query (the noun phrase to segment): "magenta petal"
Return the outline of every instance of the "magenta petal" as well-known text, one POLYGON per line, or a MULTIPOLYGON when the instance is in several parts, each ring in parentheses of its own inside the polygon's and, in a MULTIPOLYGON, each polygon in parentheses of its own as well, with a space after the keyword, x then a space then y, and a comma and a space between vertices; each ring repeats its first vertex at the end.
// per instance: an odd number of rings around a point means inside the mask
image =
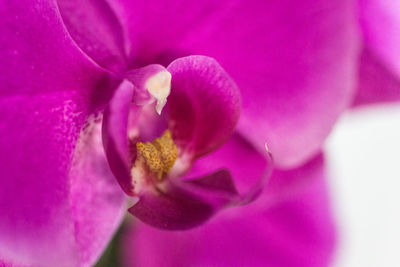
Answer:
POLYGON ((109 1, 127 32, 127 37, 129 40, 129 56, 134 67, 142 67, 150 64, 159 63, 166 65, 176 58, 194 53, 178 53, 179 45, 183 38, 189 32, 197 33, 198 26, 202 27, 204 22, 211 22, 212 17, 218 14, 221 8, 228 7, 225 1, 208 0, 195 2, 188 5, 187 1, 180 0, 170 1, 155 0, 149 1, 125 0, 120 0, 116 1, 109 1), (159 62, 164 56, 170 61, 159 62))
POLYGON ((322 167, 324 163, 324 158, 322 154, 319 154, 302 166, 294 168, 289 171, 279 170, 275 170, 271 176, 265 189, 263 195, 259 197, 254 205, 260 208, 266 207, 290 200, 301 194, 305 191, 321 177, 325 175, 322 167))
MULTIPOLYGON (((113 89, 112 80, 106 72, 102 70, 83 54, 69 36, 61 20, 55 1, 22 1, 3 1, 0 8, 0 48, 0 149, 1 153, 0 160, 0 258, 6 262, 14 265, 43 266, 74 266, 84 262, 92 264, 101 252, 110 236, 119 222, 122 202, 120 193, 108 178, 93 172, 90 177, 72 166, 76 156, 77 142, 82 139, 81 130, 87 122, 89 114, 100 109, 113 89), (88 238, 87 231, 78 230, 89 221, 88 225, 97 225, 94 229, 95 237, 88 238), (81 188, 85 188, 85 193, 92 201, 82 200, 78 196, 81 188), (110 203, 103 210, 87 204, 99 204, 106 202, 110 203), (92 217, 95 209, 98 217, 104 220, 98 221, 92 217), (100 194, 111 183, 108 194, 100 194), (80 254, 82 246, 89 249, 81 251, 86 255, 80 254)), ((82 162, 82 166, 95 162, 103 162, 97 150, 84 153, 92 160, 82 162)))
POLYGON ((67 266, 74 266, 81 263, 93 263, 100 254, 121 220, 122 210, 124 198, 109 172, 100 141, 100 131, 93 135, 99 141, 89 145, 84 139, 91 137, 80 131, 85 122, 81 106, 67 103, 74 103, 72 94, 58 93, 44 96, 10 97, 0 101, 0 132, 3 137, 0 141, 2 155, 0 159, 1 180, 0 195, 0 212, 2 216, 0 222, 0 256, 9 262, 37 266, 56 266, 61 262, 67 266))
POLYGON ((400 3, 396 0, 359 0, 360 19, 360 23, 362 27, 362 31, 366 47, 371 50, 373 54, 379 58, 389 71, 393 73, 399 80, 400 76, 400 51, 399 47, 400 39, 400 3))
POLYGON ((133 215, 145 223, 157 228, 172 230, 182 230, 192 228, 203 223, 222 208, 233 202, 237 196, 237 192, 231 179, 229 172, 222 170, 203 177, 198 178, 194 180, 175 183, 176 182, 167 181, 162 185, 148 190, 141 195, 138 202, 132 207, 129 210, 133 215))
POLYGON ((33 267, 35 266, 28 265, 24 265, 12 263, 5 261, 0 258, 0 267, 33 267))
POLYGON ((357 94, 353 105, 368 104, 378 102, 400 101, 400 51, 399 47, 400 39, 400 19, 399 15, 400 9, 400 5, 398 1, 374 0, 359 0, 360 22, 364 39, 365 47, 361 56, 359 75, 359 84, 357 94))
POLYGON ((116 16, 106 1, 102 0, 85 0, 81 1, 59 0, 57 2, 64 22, 70 35, 83 51, 101 66, 116 71, 120 71, 126 68, 126 55, 124 47, 125 43, 123 30, 116 16))
MULTIPOLYGON (((310 267, 329 266, 335 242, 335 230, 328 198, 326 184, 323 174, 321 160, 316 164, 307 165, 313 168, 319 168, 320 172, 311 172, 316 175, 308 186, 291 198, 268 207, 253 209, 253 204, 247 207, 226 210, 221 216, 198 228, 183 232, 174 232, 160 231, 143 224, 135 224, 125 237, 124 248, 124 266, 163 266, 167 267, 178 266, 277 266, 305 266, 310 267)), ((290 177, 292 172, 288 171, 282 179, 290 177)), ((308 173, 307 169, 302 172, 308 173)))
POLYGON ((240 93, 235 83, 215 60, 211 58, 202 56, 190 56, 175 60, 167 68, 172 75, 171 88, 171 93, 168 99, 169 123, 169 127, 177 146, 191 157, 195 158, 211 152, 221 145, 229 138, 233 131, 239 117, 241 106, 241 102, 240 93))
POLYGON ((187 47, 196 47, 195 52, 215 57, 237 83, 242 92, 243 100, 243 109, 237 130, 249 138, 259 150, 264 149, 264 143, 267 142, 278 166, 287 168, 301 164, 317 153, 338 117, 349 106, 354 89, 357 53, 357 34, 355 30, 353 3, 350 1, 311 0, 307 1, 239 1, 231 6, 229 12, 218 21, 218 27, 210 27, 187 38, 187 47), (205 42, 201 40, 214 40, 211 42, 205 42))
POLYGON ((130 159, 128 141, 128 123, 134 91, 134 85, 125 79, 116 90, 106 109, 105 108, 102 130, 103 145, 105 150, 108 162, 113 173, 124 191, 129 195, 133 195, 133 187, 131 182, 130 167, 131 165, 129 161, 130 159))
POLYGON ((356 106, 366 104, 383 102, 400 101, 400 76, 396 76, 393 72, 391 72, 383 62, 368 49, 364 49, 360 59, 359 81, 358 88, 353 104, 356 106))
POLYGON ((242 94, 243 109, 238 126, 239 131, 253 142, 259 150, 263 150, 265 141, 269 144, 277 165, 287 168, 301 164, 317 153, 338 117, 348 106, 352 99, 357 71, 358 47, 357 23, 355 15, 355 2, 346 0, 267 1, 251 0, 223 1, 197 1, 188 5, 186 1, 168 2, 157 0, 143 2, 122 0, 115 4, 126 19, 132 44, 134 61, 147 63, 164 62, 178 56, 193 54, 207 55, 216 59, 238 85, 242 94))

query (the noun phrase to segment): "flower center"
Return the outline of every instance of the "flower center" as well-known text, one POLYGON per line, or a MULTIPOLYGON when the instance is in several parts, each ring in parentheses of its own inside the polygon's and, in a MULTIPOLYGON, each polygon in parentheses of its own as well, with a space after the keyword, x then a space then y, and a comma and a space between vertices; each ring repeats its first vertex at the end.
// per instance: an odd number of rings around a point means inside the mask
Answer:
POLYGON ((145 142, 147 143, 137 142, 136 144, 137 154, 137 158, 133 167, 131 171, 133 177, 136 172, 136 168, 145 168, 152 176, 157 178, 158 180, 162 180, 171 170, 178 156, 177 147, 173 141, 169 130, 166 130, 161 137, 154 139, 153 142, 145 142))

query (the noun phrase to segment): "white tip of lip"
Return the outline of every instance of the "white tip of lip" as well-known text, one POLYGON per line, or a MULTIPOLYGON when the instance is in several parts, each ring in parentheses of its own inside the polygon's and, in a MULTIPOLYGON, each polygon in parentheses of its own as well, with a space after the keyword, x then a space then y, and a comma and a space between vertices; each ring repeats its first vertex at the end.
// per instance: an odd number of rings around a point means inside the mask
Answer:
POLYGON ((265 144, 265 148, 268 153, 270 153, 269 147, 268 146, 266 142, 265 144))
POLYGON ((146 88, 149 92, 157 101, 156 106, 156 110, 159 115, 160 115, 163 108, 167 102, 167 97, 169 96, 171 88, 171 80, 172 78, 171 73, 166 70, 164 70, 155 74, 149 78, 146 82, 146 88))
POLYGON ((156 112, 160 115, 161 115, 162 110, 165 105, 166 105, 167 100, 166 98, 164 99, 157 99, 156 107, 154 108, 156 108, 156 112))

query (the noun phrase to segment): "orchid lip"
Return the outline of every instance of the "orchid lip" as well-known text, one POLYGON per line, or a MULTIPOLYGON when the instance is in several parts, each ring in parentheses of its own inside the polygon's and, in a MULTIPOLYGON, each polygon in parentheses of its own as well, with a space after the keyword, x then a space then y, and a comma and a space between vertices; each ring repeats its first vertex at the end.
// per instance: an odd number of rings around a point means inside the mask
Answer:
POLYGON ((247 204, 255 200, 260 194, 272 167, 269 153, 267 153, 268 164, 263 164, 266 174, 257 172, 256 177, 249 187, 239 184, 243 190, 237 190, 236 184, 228 166, 223 163, 216 168, 211 168, 205 173, 192 174, 191 169, 202 157, 215 152, 228 140, 234 131, 241 109, 240 91, 235 83, 218 63, 214 59, 203 56, 190 56, 174 60, 167 68, 157 64, 149 65, 142 68, 131 70, 125 73, 126 80, 116 90, 104 114, 103 127, 103 142, 110 167, 122 188, 128 195, 139 199, 128 211, 141 221, 158 228, 170 230, 184 230, 200 225, 224 208, 247 204), (167 97, 169 103, 167 116, 158 116, 154 111, 154 106, 162 104, 167 97))

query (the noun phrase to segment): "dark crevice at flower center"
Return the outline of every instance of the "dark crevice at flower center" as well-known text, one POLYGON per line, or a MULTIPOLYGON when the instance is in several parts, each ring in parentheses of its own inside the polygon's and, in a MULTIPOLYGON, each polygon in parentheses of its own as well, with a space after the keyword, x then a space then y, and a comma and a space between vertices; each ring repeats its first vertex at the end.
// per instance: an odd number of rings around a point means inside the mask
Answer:
POLYGON ((161 137, 154 139, 153 142, 145 142, 147 143, 138 142, 136 143, 137 157, 133 167, 131 171, 132 176, 136 175, 138 171, 138 168, 145 172, 149 176, 162 180, 171 170, 178 156, 178 152, 177 147, 173 141, 169 130, 166 130, 161 137))

